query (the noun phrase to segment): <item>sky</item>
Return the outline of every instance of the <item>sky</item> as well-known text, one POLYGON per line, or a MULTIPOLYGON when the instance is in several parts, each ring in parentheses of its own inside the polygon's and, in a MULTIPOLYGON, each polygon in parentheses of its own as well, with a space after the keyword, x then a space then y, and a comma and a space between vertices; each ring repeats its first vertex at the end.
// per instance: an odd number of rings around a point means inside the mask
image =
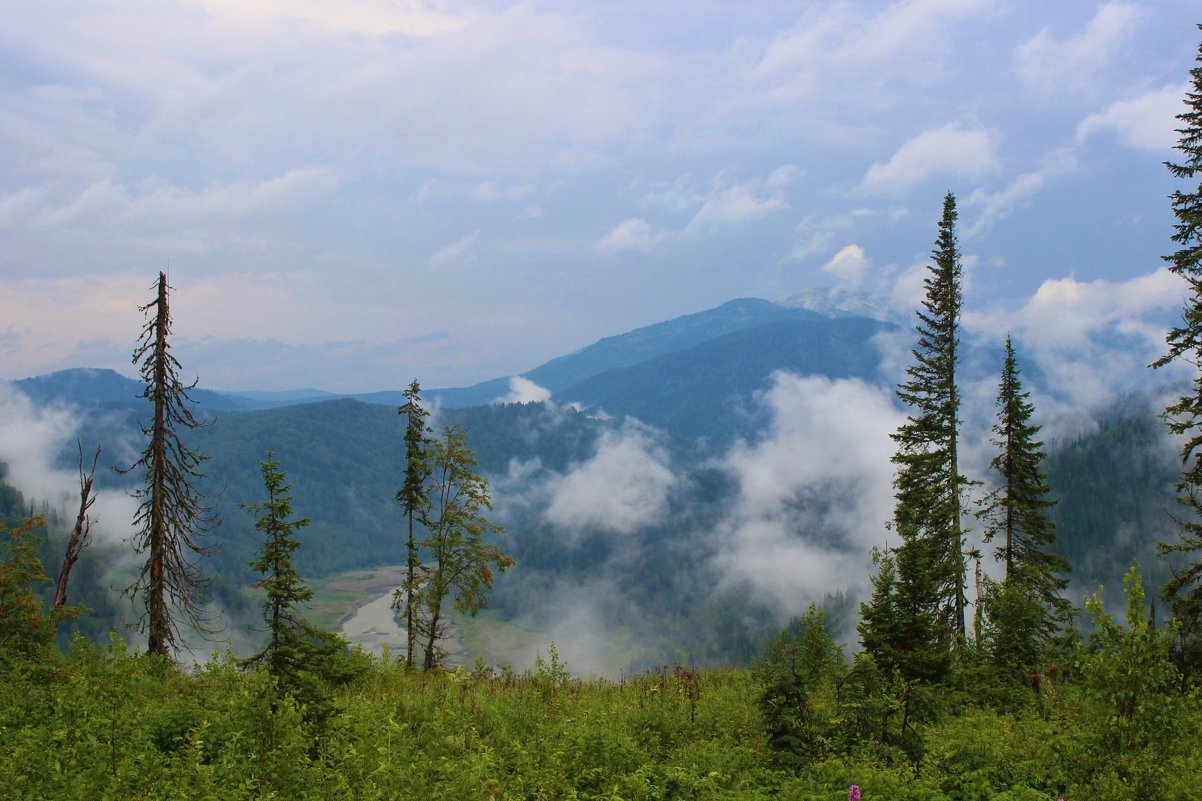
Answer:
POLYGON ((223 390, 315 388, 339 392, 464 385, 524 371, 604 337, 750 295, 776 301, 822 285, 914 308, 945 192, 956 194, 965 271, 966 327, 998 337, 1009 331, 1072 382, 1097 379, 1074 371, 1089 360, 1100 327, 1163 344, 1163 320, 1180 307, 1185 292, 1161 267, 1174 223, 1166 196, 1178 186, 1162 166, 1174 153, 1176 119, 1201 36, 1193 0, 1120 1, 944 0, 788 2, 475 2, 407 0, 66 0, 17 4, 0 19, 0 379, 16 379, 69 367, 108 367, 133 376, 130 359, 158 271, 170 273, 176 357, 202 387, 223 390))

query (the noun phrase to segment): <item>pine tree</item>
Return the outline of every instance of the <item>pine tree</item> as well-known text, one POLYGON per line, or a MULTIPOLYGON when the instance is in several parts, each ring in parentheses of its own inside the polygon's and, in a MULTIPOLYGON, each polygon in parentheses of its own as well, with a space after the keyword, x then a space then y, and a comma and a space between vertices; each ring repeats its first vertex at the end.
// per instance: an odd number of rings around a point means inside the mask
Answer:
POLYGON ((263 618, 269 633, 269 640, 263 650, 246 660, 248 664, 264 664, 270 674, 286 686, 290 679, 309 667, 312 656, 311 631, 298 608, 312 599, 313 594, 293 568, 291 557, 300 544, 294 537, 294 532, 309 525, 309 518, 293 519, 292 497, 279 463, 269 450, 260 468, 268 500, 261 504, 238 504, 257 517, 253 528, 264 537, 256 558, 248 563, 251 569, 264 576, 255 586, 265 591, 263 618))
POLYGON ((926 294, 916 327, 918 342, 912 352, 915 360, 907 370, 907 378, 897 389, 897 397, 913 411, 893 436, 898 448, 892 460, 896 465, 894 527, 903 540, 899 547, 912 552, 897 561, 905 581, 904 569, 908 564, 923 577, 924 587, 915 587, 915 592, 925 592, 941 628, 938 636, 949 648, 954 638, 964 639, 966 566, 962 520, 963 493, 969 483, 959 470, 958 449, 960 400, 956 382, 961 304, 961 263, 955 233, 957 215, 954 195, 946 194, 929 276, 924 281, 926 294))
POLYGON ((145 483, 133 495, 140 501, 133 523, 140 531, 134 538, 135 551, 148 557, 135 581, 124 592, 132 597, 141 594, 147 611, 141 623, 148 636, 148 652, 170 658, 170 650, 184 643, 179 621, 206 637, 212 633, 217 614, 206 609, 202 591, 209 581, 201 569, 199 557, 211 555, 211 549, 201 544, 201 538, 216 521, 215 511, 198 492, 194 483, 203 476, 199 468, 207 457, 186 446, 180 432, 203 425, 193 414, 189 392, 197 384, 184 385, 179 379, 180 364, 170 351, 171 320, 167 277, 160 271, 154 300, 139 309, 148 317, 131 361, 141 364, 140 373, 145 383, 144 397, 153 403, 153 422, 140 430, 149 439, 140 459, 123 473, 142 467, 145 483))
POLYGON ((1170 196, 1173 212, 1177 219, 1172 240, 1180 247, 1166 258, 1170 271, 1185 280, 1188 291, 1182 314, 1183 324, 1170 330, 1166 338, 1168 352, 1151 365, 1157 369, 1179 360, 1190 364, 1197 372, 1190 390, 1165 409, 1164 417, 1170 430, 1184 439, 1181 452, 1183 470, 1176 485, 1177 499, 1185 511, 1179 518, 1178 541, 1159 545, 1162 555, 1183 554, 1188 562, 1182 567, 1175 567, 1172 578, 1162 588, 1162 597, 1170 601, 1188 639, 1202 637, 1202 368, 1202 283, 1202 48, 1200 44, 1195 66, 1190 72, 1192 83, 1186 94, 1186 110, 1177 117, 1182 123, 1176 148, 1184 157, 1181 163, 1166 162, 1166 166, 1176 179, 1200 183, 1191 191, 1176 190, 1170 196))
POLYGON ((1044 610, 1043 632, 1046 637, 1059 623, 1066 622, 1071 609, 1070 604, 1060 595, 1069 583, 1064 576, 1071 569, 1066 559, 1047 550, 1055 540, 1054 526, 1045 513, 1055 505, 1042 468, 1046 457, 1042 442, 1036 439, 1041 428, 1030 422, 1035 409, 1023 387, 1011 337, 1005 341, 1005 355, 997 400, 998 418, 993 428, 993 444, 1000 450, 989 465, 999 478, 999 486, 985 497, 978 515, 985 523, 983 541, 1001 540, 994 557, 1005 564, 1004 581, 1039 603, 1044 610))
POLYGON ((413 667, 417 631, 415 618, 417 614, 416 597, 423 579, 414 524, 429 508, 425 484, 430 472, 429 461, 429 434, 431 430, 426 423, 428 413, 421 403, 419 384, 415 378, 404 392, 406 403, 398 408, 398 413, 407 417, 405 438, 406 450, 406 467, 404 484, 395 496, 402 504, 408 527, 405 583, 394 596, 394 607, 404 609, 406 620, 406 665, 413 667))
POLYGON ((422 521, 429 534, 419 545, 430 553, 432 564, 427 570, 415 602, 421 614, 415 616, 414 625, 424 639, 424 669, 429 670, 439 665, 442 655, 437 643, 445 636, 447 625, 444 601, 451 596, 456 610, 473 615, 487 606, 487 590, 492 587, 492 567, 502 571, 514 563, 499 546, 484 539, 501 533, 502 528, 483 516, 492 507, 487 480, 475 472, 476 459, 466 444, 464 429, 446 425, 441 437, 430 442, 428 463, 430 474, 428 485, 429 508, 423 512, 422 521))

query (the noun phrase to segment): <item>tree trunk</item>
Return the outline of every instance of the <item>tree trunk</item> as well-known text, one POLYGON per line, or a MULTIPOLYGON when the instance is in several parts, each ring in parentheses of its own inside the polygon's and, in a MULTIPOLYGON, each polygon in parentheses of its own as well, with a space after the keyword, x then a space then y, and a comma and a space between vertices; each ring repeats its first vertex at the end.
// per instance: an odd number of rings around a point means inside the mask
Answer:
POLYGON ((81 498, 79 510, 74 528, 67 545, 57 583, 52 608, 62 608, 66 606, 68 585, 70 572, 77 561, 83 548, 87 545, 91 522, 88 513, 95 500, 92 490, 96 467, 102 449, 97 446, 90 472, 84 474, 82 446, 77 440, 79 448, 79 467, 81 498))

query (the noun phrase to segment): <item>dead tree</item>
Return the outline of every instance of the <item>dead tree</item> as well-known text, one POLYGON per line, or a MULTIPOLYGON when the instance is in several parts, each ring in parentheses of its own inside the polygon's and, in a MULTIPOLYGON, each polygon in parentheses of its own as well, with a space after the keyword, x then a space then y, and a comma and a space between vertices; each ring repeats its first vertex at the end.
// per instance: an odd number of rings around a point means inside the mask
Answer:
POLYGON ((180 364, 170 352, 169 288, 165 274, 159 273, 155 299, 139 309, 148 317, 131 361, 138 365, 146 387, 142 396, 153 403, 153 421, 141 428, 148 441, 140 459, 123 473, 142 468, 145 483, 132 494, 140 503, 133 522, 140 531, 133 537, 136 552, 148 556, 137 578, 124 592, 131 597, 141 595, 147 611, 139 623, 148 636, 148 652, 170 658, 171 649, 184 644, 183 625, 205 637, 215 633, 218 614, 207 608, 203 592, 210 580, 202 571, 200 558, 213 552, 200 541, 217 522, 216 510, 198 492, 194 483, 204 476, 199 469, 207 457, 185 445, 181 432, 205 425, 194 416, 188 392, 196 387, 196 380, 187 386, 179 381, 180 364))
POLYGON ((80 505, 75 525, 67 544, 61 569, 58 578, 52 608, 57 609, 66 607, 69 576, 83 549, 89 542, 91 522, 89 511, 96 499, 92 491, 96 468, 102 449, 97 447, 90 470, 85 475, 83 457, 82 444, 78 439, 79 457, 80 505))

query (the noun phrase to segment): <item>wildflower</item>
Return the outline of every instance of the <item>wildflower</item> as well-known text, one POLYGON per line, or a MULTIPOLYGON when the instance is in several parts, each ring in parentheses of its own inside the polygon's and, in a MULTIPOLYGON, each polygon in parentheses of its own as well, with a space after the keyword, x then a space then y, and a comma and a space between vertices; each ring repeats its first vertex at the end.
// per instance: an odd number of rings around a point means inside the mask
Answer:
MULTIPOLYGON (((861 792, 859 786, 852 783, 849 788, 849 792, 848 801, 861 801, 861 792)), ((1063 799, 1058 800, 1063 801, 1063 799)))

